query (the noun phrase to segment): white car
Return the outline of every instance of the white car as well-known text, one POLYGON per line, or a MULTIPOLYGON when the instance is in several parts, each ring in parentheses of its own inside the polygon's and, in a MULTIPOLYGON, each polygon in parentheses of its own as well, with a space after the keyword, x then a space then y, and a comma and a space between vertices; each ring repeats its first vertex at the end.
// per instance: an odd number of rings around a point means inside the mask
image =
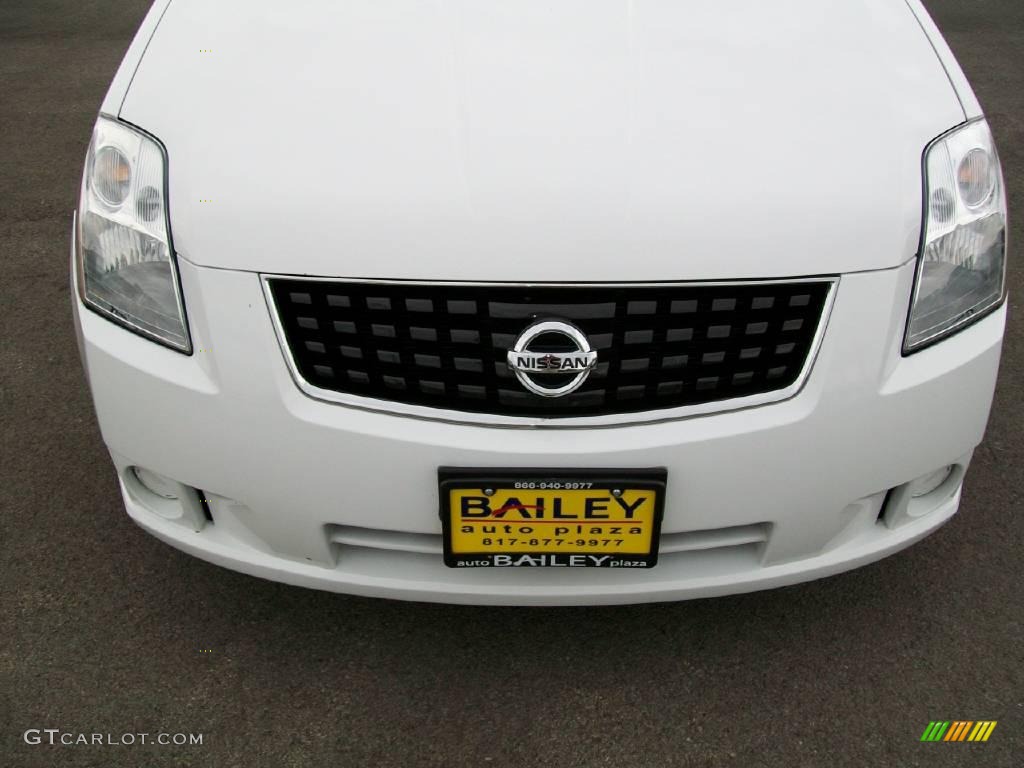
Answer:
POLYGON ((956 513, 966 470, 989 417, 1005 322, 1005 195, 993 137, 961 70, 919 0, 731 4, 704 2, 338 0, 317 2, 158 0, 145 19, 102 104, 89 149, 72 241, 74 311, 83 363, 128 513, 144 530, 199 558, 263 578, 346 593, 426 601, 535 605, 665 601, 757 590, 835 574, 892 554, 936 530, 956 513))

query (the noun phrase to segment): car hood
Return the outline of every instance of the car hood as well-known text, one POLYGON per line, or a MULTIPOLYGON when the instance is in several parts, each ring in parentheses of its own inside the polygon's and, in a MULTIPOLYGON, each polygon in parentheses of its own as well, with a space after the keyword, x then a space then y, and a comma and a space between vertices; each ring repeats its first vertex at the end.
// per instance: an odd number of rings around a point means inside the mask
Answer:
POLYGON ((930 139, 963 120, 963 111, 929 42, 903 0, 793 1, 780 3, 679 2, 675 0, 358 0, 311 2, 173 0, 148 45, 119 115, 159 137, 168 149, 171 223, 177 253, 198 265, 265 272, 404 279, 555 281, 732 279, 848 272, 896 266, 915 255, 921 223, 921 152, 930 139))

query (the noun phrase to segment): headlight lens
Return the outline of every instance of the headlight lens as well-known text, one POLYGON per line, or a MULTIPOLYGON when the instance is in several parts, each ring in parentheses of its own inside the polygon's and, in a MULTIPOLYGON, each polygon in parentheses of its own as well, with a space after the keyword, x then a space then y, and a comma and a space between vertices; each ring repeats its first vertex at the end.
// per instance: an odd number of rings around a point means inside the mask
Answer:
POLYGON ((163 149, 154 139, 120 122, 100 116, 95 128, 87 157, 78 216, 78 254, 79 286, 82 299, 87 305, 130 329, 183 352, 191 351, 176 267, 170 242, 166 200, 166 165, 163 149))
POLYGON ((944 337, 977 320, 1002 302, 1004 293, 1006 206, 1002 177, 993 140, 986 121, 980 120, 966 124, 932 142, 925 154, 925 190, 927 203, 924 215, 922 244, 904 349, 906 354, 944 337))

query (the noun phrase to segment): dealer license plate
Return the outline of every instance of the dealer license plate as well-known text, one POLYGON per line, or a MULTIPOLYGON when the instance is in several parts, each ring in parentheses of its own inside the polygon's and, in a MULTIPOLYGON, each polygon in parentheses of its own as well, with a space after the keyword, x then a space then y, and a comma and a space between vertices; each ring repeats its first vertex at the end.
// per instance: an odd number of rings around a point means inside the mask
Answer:
POLYGON ((440 468, 439 473, 441 512, 444 541, 444 561, 448 567, 569 567, 650 568, 656 564, 666 478, 666 470, 512 470, 440 468))

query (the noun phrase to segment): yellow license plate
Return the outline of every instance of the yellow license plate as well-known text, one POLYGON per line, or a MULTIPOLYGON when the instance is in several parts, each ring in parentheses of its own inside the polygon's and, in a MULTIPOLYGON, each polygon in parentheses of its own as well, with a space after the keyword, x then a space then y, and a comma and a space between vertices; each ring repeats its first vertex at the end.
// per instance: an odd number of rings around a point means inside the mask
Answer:
POLYGON ((656 565, 665 481, 665 470, 578 471, 555 475, 546 470, 528 474, 480 470, 441 469, 440 474, 441 504, 445 564, 451 567, 575 567, 648 568, 656 565))

